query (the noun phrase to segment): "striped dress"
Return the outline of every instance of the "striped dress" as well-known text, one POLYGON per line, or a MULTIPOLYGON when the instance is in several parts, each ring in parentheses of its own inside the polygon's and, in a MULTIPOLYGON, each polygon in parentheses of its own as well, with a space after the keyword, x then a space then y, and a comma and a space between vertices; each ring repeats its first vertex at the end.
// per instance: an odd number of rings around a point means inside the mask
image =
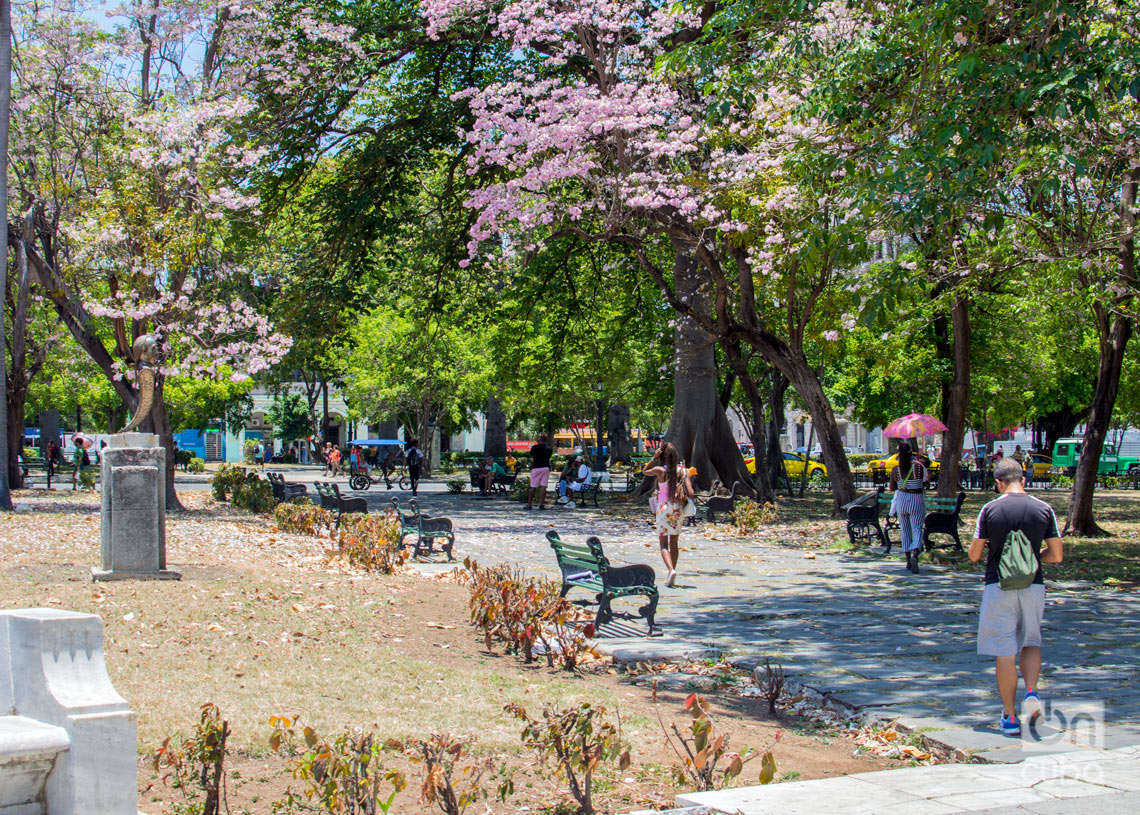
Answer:
POLYGON ((921 462, 914 461, 905 481, 897 465, 891 473, 898 486, 892 501, 892 513, 898 515, 903 552, 909 552, 920 548, 922 540, 922 529, 925 516, 925 502, 923 493, 907 493, 904 489, 922 490, 927 479, 926 469, 921 462))

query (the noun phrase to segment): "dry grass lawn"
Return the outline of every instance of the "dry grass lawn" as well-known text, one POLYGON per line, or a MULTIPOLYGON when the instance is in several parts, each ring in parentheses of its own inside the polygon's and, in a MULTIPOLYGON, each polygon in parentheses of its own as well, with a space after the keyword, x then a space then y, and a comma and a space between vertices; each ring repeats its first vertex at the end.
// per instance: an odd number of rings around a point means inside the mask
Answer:
MULTIPOLYGON (((182 581, 91 584, 89 570, 98 560, 99 515, 97 495, 25 491, 14 497, 32 510, 0 517, 0 602, 5 608, 51 606, 98 614, 103 618, 106 660, 114 685, 138 713, 141 807, 149 813, 173 812, 182 794, 156 782, 144 759, 171 732, 188 732, 204 702, 215 702, 232 725, 231 809, 268 813, 288 782, 284 760, 268 750, 269 716, 292 715, 329 737, 347 728, 376 728, 383 738, 406 739, 444 731, 477 738, 478 750, 519 775, 518 796, 494 811, 540 810, 561 800, 551 785, 539 780, 519 741, 519 723, 503 714, 503 704, 515 701, 537 712, 547 702, 565 706, 588 701, 620 712, 624 735, 634 746, 634 768, 618 777, 609 772, 601 779, 603 810, 616 812, 669 803, 678 790, 668 768, 676 763, 665 749, 648 689, 623 683, 623 677, 603 666, 578 676, 486 652, 466 621, 466 589, 454 583, 406 575, 386 577, 353 573, 325 560, 322 540, 278 533, 268 521, 214 502, 203 492, 185 492, 186 513, 172 513, 168 521, 168 562, 183 573, 182 581)), ((811 778, 898 766, 898 762, 853 755, 852 743, 804 722, 767 720, 758 701, 726 696, 715 699, 721 723, 734 734, 734 745, 762 747, 784 728, 775 756, 784 778, 811 778)), ((666 716, 683 722, 680 694, 662 694, 666 716)), ((400 812, 427 812, 410 789, 402 794, 400 812)), ((754 780, 758 762, 743 780, 754 780)), ((394 764, 414 773, 397 757, 394 764)))

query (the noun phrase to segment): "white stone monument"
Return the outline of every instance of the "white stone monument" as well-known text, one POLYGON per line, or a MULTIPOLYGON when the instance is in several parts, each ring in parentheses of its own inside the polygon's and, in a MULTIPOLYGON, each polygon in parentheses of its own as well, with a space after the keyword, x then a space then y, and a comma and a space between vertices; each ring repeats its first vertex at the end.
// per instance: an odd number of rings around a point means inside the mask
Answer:
POLYGON ((134 416, 122 432, 113 436, 101 455, 102 493, 101 536, 101 565, 92 569, 93 580, 147 579, 179 579, 181 574, 166 569, 165 511, 166 453, 155 434, 135 432, 149 416, 154 402, 156 374, 153 366, 159 362, 161 355, 158 340, 150 334, 137 337, 132 346, 132 354, 137 366, 139 401, 134 416))
POLYGON ((111 437, 110 445, 102 451, 101 565, 92 569, 93 580, 148 579, 180 579, 180 573, 166 569, 165 505, 166 453, 156 435, 141 433, 122 433, 111 437))
POLYGON ((0 610, 0 815, 137 815, 137 752, 136 717, 125 700, 114 689, 105 669, 102 645, 102 623, 99 616, 57 609, 0 610))

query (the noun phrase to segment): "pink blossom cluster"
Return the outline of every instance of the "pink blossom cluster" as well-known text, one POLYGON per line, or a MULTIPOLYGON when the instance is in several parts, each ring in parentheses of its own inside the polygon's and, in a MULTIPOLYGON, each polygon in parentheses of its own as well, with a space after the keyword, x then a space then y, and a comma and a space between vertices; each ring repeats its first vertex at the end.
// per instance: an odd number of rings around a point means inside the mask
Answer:
MULTIPOLYGON (((472 146, 467 169, 472 174, 489 167, 504 171, 502 180, 471 192, 466 205, 478 211, 467 250, 473 258, 483 246, 541 248, 544 235, 563 229, 618 233, 632 216, 695 234, 740 235, 756 229, 756 217, 739 213, 739 194, 748 192, 772 213, 802 206, 794 183, 780 181, 789 159, 802 145, 843 152, 851 147, 829 135, 819 122, 795 117, 802 95, 793 87, 769 87, 750 108, 735 106, 714 121, 706 115, 710 102, 698 91, 707 78, 666 75, 656 63, 676 33, 702 25, 698 16, 629 0, 511 0, 495 3, 478 0, 424 0, 421 6, 431 36, 444 37, 452 26, 484 25, 524 56, 512 79, 461 92, 473 113, 473 125, 462 135, 472 146)), ((750 256, 769 268, 778 240, 750 256)), ((837 9, 829 19, 837 25, 843 17, 837 9)))

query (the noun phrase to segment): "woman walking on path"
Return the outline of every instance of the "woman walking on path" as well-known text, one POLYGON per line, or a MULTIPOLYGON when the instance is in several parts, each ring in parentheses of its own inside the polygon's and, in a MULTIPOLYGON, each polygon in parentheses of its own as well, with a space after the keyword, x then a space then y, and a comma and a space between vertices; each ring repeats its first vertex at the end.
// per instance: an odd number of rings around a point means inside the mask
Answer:
POLYGON ((898 445, 898 464, 892 469, 890 477, 890 488, 895 492, 890 513, 898 515, 903 549, 906 557, 906 568, 915 574, 919 573, 918 561, 922 540, 922 530, 925 514, 924 488, 929 480, 929 472, 925 465, 914 457, 910 445, 904 441, 898 445))
POLYGON ((680 465, 676 448, 666 441, 658 450, 643 471, 644 475, 654 477, 657 485, 655 512, 655 523, 662 557, 668 572, 666 586, 673 586, 675 582, 679 552, 679 537, 683 520, 683 508, 694 493, 689 475, 680 465))

